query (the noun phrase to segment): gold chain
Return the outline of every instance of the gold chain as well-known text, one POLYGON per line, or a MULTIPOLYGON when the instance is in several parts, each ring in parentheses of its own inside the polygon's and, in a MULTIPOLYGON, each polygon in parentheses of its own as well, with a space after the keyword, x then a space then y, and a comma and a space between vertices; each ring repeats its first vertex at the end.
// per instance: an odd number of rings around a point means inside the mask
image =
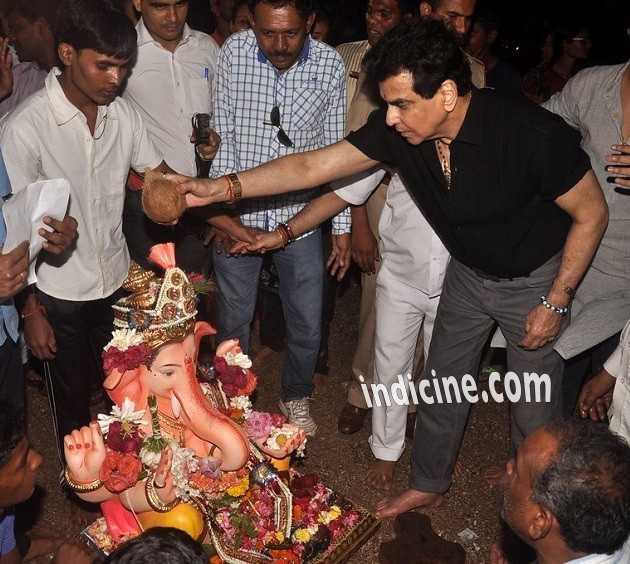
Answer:
POLYGON ((182 423, 159 411, 158 412, 158 418, 161 425, 170 427, 172 432, 173 429, 179 431, 179 437, 178 441, 181 446, 185 446, 185 431, 187 427, 184 423, 182 423))
POLYGON ((447 158, 442 149, 443 144, 440 139, 436 139, 435 142, 437 150, 439 155, 441 167, 449 190, 451 186, 451 170, 449 162, 447 158))

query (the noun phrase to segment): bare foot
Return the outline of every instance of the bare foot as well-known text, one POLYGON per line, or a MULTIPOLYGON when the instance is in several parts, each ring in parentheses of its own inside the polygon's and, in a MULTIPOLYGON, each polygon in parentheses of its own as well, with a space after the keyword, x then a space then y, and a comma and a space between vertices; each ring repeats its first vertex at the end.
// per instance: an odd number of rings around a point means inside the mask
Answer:
POLYGON ((409 489, 395 497, 387 498, 378 502, 376 514, 379 518, 393 518, 403 513, 419 507, 429 507, 436 508, 442 506, 445 497, 441 494, 421 492, 413 489, 409 489))
POLYGON ((27 562, 46 555, 53 553, 65 542, 66 538, 62 533, 45 528, 41 528, 30 532, 27 534, 31 541, 30 546, 22 562, 27 562))
POLYGON ((488 468, 485 473, 484 476, 488 484, 494 486, 504 486, 507 482, 507 478, 506 463, 494 465, 488 468))
POLYGON ((463 475, 464 469, 463 465, 459 459, 458 459, 455 464, 454 469, 452 475, 452 479, 454 480, 459 479, 463 475))
POLYGON ((377 459, 369 468, 366 475, 366 480, 367 484, 378 489, 389 491, 392 485, 394 473, 397 462, 395 461, 389 461, 377 459))

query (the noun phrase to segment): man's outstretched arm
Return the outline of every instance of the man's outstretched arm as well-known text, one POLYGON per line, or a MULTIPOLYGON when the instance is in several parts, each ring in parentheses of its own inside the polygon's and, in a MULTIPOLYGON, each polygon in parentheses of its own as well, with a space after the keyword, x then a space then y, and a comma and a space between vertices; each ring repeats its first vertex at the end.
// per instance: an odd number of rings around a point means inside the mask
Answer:
MULTIPOLYGON (((328 146, 317 150, 289 155, 237 174, 242 187, 242 198, 248 198, 278 194, 312 188, 328 183, 365 170, 375 165, 376 161, 372 160, 347 141, 343 140, 328 146)), ((186 195, 188 207, 197 207, 231 200, 228 179, 224 177, 215 180, 191 178, 177 175, 167 175, 167 179, 174 181, 179 192, 186 195)))

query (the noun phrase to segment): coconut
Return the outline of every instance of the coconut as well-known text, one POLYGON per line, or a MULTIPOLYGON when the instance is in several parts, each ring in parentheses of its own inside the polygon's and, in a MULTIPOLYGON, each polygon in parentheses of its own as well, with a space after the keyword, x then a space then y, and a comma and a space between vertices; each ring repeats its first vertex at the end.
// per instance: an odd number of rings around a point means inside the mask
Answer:
POLYGON ((178 193, 175 189, 175 184, 171 181, 166 179, 162 173, 146 168, 144 178, 144 185, 142 193, 142 207, 145 214, 152 220, 157 223, 170 225, 177 221, 187 208, 185 196, 178 193))

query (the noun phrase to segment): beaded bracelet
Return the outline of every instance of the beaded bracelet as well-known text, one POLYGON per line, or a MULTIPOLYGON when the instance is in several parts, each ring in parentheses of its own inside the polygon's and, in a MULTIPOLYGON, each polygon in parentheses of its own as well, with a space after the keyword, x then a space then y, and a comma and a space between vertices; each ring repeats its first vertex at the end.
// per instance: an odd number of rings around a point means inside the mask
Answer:
POLYGON ((540 298, 541 303, 548 309, 551 311, 560 315, 566 315, 568 311, 568 307, 558 307, 553 305, 548 302, 545 295, 542 295, 540 298))
POLYGON ((290 242, 294 240, 295 239, 295 235, 292 228, 289 223, 285 222, 278 224, 285 229, 287 233, 289 241, 290 242))
POLYGON ((289 238, 287 232, 280 225, 276 228, 275 232, 280 236, 282 248, 284 249, 289 242, 289 238))
POLYGON ((283 248, 290 243, 292 238, 291 233, 286 223, 279 223, 276 230, 280 235, 283 241, 283 248))
POLYGON ((75 481, 71 476, 68 468, 66 465, 64 472, 64 477, 67 484, 72 490, 78 493, 89 493, 97 490, 103 485, 102 481, 98 477, 91 482, 82 484, 75 481))

